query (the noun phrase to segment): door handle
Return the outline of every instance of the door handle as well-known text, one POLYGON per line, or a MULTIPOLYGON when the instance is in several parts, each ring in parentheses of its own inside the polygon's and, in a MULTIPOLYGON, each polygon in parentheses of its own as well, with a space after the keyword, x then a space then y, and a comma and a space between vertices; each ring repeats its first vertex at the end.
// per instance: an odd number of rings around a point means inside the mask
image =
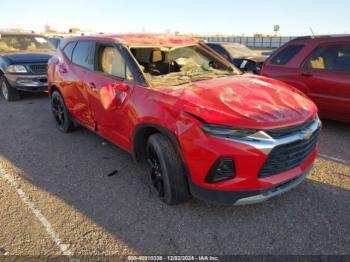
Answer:
POLYGON ((301 76, 306 77, 312 77, 313 75, 311 73, 303 72, 302 71, 301 76))

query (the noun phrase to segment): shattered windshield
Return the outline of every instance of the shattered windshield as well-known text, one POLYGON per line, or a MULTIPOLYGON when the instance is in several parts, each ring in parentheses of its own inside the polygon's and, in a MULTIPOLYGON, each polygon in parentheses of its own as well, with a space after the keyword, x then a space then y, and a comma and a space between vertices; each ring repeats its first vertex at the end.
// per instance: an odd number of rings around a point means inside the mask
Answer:
POLYGON ((190 46, 186 46, 173 48, 155 47, 149 47, 131 48, 131 51, 135 58, 138 62, 146 77, 152 86, 171 86, 184 84, 196 81, 205 80, 221 77, 236 75, 242 73, 237 69, 227 65, 217 59, 199 45, 194 45, 190 46))
POLYGON ((53 45, 45 38, 40 36, 22 35, 0 35, 0 52, 50 52, 55 51, 55 49, 53 45))

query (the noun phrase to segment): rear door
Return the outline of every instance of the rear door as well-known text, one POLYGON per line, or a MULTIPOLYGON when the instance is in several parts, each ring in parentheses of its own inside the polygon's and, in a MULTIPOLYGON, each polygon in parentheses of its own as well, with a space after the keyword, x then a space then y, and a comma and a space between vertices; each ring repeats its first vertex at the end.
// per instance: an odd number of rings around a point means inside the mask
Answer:
POLYGON ((346 43, 334 43, 322 44, 313 50, 302 65, 300 71, 300 79, 308 86, 309 92, 309 96, 314 100, 323 116, 341 119, 350 119, 350 42, 346 43))
POLYGON ((77 121, 88 128, 94 129, 94 120, 92 116, 88 102, 88 96, 87 96, 90 86, 88 82, 86 82, 86 77, 93 69, 94 41, 77 41, 75 44, 71 43, 64 48, 64 53, 71 62, 60 64, 59 69, 62 79, 60 86, 65 98, 66 105, 70 112, 77 121))

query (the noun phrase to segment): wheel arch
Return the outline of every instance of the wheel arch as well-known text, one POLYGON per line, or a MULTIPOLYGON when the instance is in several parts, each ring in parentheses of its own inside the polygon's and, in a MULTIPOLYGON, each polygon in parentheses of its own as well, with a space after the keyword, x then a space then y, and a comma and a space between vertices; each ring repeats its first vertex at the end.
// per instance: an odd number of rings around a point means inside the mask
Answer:
POLYGON ((185 172, 188 177, 189 173, 189 170, 187 166, 186 162, 183 157, 180 145, 176 135, 167 128, 158 124, 148 123, 146 124, 142 124, 136 127, 132 137, 132 154, 134 161, 139 163, 143 161, 145 157, 146 153, 146 145, 149 137, 155 133, 159 133, 163 135, 168 138, 174 147, 180 158, 182 162, 185 169, 185 172))
POLYGON ((62 96, 62 93, 57 85, 51 85, 49 89, 49 95, 51 96, 54 91, 56 91, 60 93, 62 96))

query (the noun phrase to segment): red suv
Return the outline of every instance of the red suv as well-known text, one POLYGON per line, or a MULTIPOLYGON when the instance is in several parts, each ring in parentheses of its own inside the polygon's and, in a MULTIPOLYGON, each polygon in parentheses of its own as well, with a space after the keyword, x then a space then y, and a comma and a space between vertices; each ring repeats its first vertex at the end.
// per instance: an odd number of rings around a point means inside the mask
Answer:
POLYGON ((136 161, 146 165, 150 183, 161 199, 168 204, 177 204, 186 200, 192 195, 203 200, 231 204, 247 204, 261 202, 286 191, 301 183, 310 170, 317 154, 317 139, 320 125, 315 104, 301 93, 284 83, 271 79, 242 73, 223 58, 203 44, 193 39, 159 35, 125 35, 64 38, 55 55, 49 62, 48 76, 53 115, 60 130, 64 132, 71 131, 78 123, 131 153, 136 161))
POLYGON ((319 109, 321 117, 350 122, 350 36, 330 36, 326 37, 315 37, 317 38, 308 37, 298 38, 288 43, 275 52, 266 62, 263 69, 262 74, 285 82, 295 87, 303 92, 315 102, 319 109))

